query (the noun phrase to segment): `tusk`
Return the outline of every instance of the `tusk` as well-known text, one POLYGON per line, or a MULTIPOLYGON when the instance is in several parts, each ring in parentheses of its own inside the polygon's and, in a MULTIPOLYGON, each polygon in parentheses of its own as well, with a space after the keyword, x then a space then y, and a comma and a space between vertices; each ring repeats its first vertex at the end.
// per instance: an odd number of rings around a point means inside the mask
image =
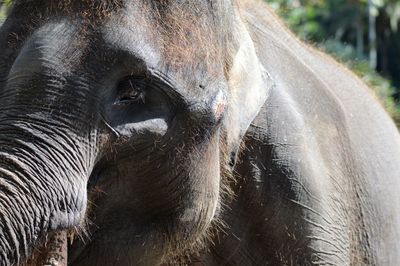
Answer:
POLYGON ((68 251, 67 247, 68 243, 67 238, 67 232, 65 231, 60 231, 52 234, 49 239, 47 246, 48 250, 43 266, 67 266, 67 261, 68 251))
POLYGON ((71 230, 68 234, 67 237, 68 242, 69 240, 68 244, 71 245, 73 244, 75 237, 75 232, 76 232, 75 230, 71 230))

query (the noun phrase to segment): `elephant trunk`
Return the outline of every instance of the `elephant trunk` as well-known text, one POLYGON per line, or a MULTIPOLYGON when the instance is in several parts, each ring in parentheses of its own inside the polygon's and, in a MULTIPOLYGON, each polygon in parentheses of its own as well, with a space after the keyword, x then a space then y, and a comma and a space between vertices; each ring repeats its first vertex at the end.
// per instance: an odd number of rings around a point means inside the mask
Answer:
POLYGON ((6 79, 0 82, 0 265, 13 265, 22 262, 31 252, 32 247, 38 244, 50 232, 77 226, 85 214, 87 182, 98 155, 97 101, 90 92, 90 85, 93 77, 80 69, 80 59, 83 44, 75 42, 77 32, 81 29, 64 21, 45 25, 25 41, 10 69, 6 79))
POLYGON ((65 126, 47 121, 30 121, 6 118, 0 120, 0 258, 0 265, 12 265, 21 263, 28 257, 31 252, 32 247, 38 244, 48 232, 72 227, 78 225, 85 212, 86 204, 86 182, 93 166, 94 150, 93 145, 88 144, 89 138, 84 141, 82 137, 75 135, 65 126))

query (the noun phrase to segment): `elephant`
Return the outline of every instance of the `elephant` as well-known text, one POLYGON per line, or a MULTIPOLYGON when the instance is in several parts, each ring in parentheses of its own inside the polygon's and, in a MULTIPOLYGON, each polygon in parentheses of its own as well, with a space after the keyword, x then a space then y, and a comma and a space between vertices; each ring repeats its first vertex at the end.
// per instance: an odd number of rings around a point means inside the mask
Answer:
POLYGON ((16 0, 0 31, 0 265, 40 265, 38 259, 51 234, 68 234, 68 265, 367 265, 400 265, 400 137, 396 126, 367 85, 335 60, 296 38, 267 5, 259 1, 209 0, 205 1, 175 0, 16 0))

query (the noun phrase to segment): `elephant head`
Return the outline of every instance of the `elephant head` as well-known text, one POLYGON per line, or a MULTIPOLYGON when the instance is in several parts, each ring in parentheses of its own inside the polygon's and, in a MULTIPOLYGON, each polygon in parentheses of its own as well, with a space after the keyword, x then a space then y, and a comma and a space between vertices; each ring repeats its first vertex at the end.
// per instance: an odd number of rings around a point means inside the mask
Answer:
POLYGON ((229 1, 139 1, 117 0, 88 1, 18 0, 0 31, 0 265, 19 264, 31 255, 34 245, 40 245, 49 232, 74 228, 79 232, 89 226, 90 237, 83 243, 75 243, 71 249, 71 263, 75 265, 114 264, 117 259, 122 266, 134 262, 138 264, 159 264, 194 251, 216 226, 224 195, 228 193, 229 181, 243 135, 265 101, 272 83, 257 58, 255 49, 236 7, 229 1))

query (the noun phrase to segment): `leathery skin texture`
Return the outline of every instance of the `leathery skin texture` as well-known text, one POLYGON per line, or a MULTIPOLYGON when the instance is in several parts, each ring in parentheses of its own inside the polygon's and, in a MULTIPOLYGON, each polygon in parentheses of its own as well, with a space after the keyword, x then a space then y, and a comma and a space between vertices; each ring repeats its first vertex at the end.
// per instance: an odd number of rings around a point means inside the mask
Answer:
POLYGON ((41 265, 55 262, 65 265, 391 265, 400 265, 399 247, 400 227, 400 137, 395 125, 368 89, 359 79, 329 57, 299 41, 265 4, 254 1, 211 0, 207 1, 100 0, 94 1, 17 0, 0 30, 0 265, 41 265))

